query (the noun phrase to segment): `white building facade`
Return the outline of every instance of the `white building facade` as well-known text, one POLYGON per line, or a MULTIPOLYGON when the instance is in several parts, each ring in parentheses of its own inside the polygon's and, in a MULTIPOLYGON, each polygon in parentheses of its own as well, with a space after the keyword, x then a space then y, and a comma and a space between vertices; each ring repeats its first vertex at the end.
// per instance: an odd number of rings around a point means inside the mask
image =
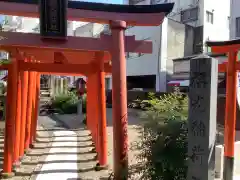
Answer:
MULTIPOLYGON (((173 72, 173 68, 172 59, 195 54, 208 51, 205 45, 205 40, 228 40, 229 38, 230 1, 231 0, 222 0, 218 3, 214 0, 129 0, 127 4, 133 4, 142 5, 164 3, 171 2, 175 3, 173 10, 164 21, 162 25, 158 27, 132 27, 126 30, 126 35, 135 35, 136 39, 141 40, 151 40, 153 43, 153 54, 133 54, 127 55, 127 74, 129 77, 134 76, 146 76, 150 75, 155 76, 155 90, 158 91, 163 92, 167 91, 167 82, 171 79, 171 75, 173 72)), ((239 6, 235 5, 236 9, 239 6)))
POLYGON ((238 0, 231 0, 231 7, 230 24, 230 39, 239 39, 240 37, 240 13, 239 9, 240 5, 240 1, 238 0))

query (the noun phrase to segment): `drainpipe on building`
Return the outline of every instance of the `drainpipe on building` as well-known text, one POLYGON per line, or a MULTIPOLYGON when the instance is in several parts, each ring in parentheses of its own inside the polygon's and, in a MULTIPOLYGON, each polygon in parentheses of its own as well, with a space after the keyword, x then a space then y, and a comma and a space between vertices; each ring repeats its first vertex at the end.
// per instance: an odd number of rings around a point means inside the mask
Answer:
POLYGON ((159 91, 159 87, 156 87, 159 86, 160 74, 160 61, 161 47, 162 32, 162 26, 160 29, 160 35, 159 33, 160 37, 158 45, 158 50, 157 65, 157 73, 155 86, 156 86, 155 88, 156 92, 159 91))

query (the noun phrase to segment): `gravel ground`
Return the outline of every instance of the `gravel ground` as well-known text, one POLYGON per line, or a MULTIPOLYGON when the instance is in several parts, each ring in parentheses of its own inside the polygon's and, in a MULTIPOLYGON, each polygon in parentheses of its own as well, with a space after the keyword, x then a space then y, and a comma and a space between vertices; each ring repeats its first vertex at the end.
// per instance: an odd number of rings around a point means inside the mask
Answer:
MULTIPOLYGON (((137 156, 139 152, 138 152, 134 146, 135 146, 136 142, 139 142, 140 138, 139 135, 140 121, 138 115, 139 111, 137 110, 135 110, 129 109, 128 116, 128 141, 129 149, 128 153, 129 167, 133 167, 139 163, 139 161, 136 156, 137 156)), ((110 167, 109 167, 112 172, 113 168, 113 136, 112 117, 112 109, 107 109, 107 120, 108 125, 107 129, 108 135, 108 160, 110 167)), ((130 178, 136 180, 137 180, 137 174, 130 178)))
MULTIPOLYGON (((136 165, 138 162, 136 156, 139 152, 134 148, 133 148, 136 141, 139 141, 139 131, 140 123, 139 118, 137 115, 139 111, 135 110, 129 110, 128 117, 128 132, 129 152, 128 150, 129 165, 130 167, 136 165)), ((112 117, 112 109, 108 108, 110 109, 107 109, 107 121, 108 147, 108 156, 109 172, 110 174, 113 170, 113 138, 112 117)), ((65 124, 71 128, 75 128, 76 129, 82 127, 81 121, 81 117, 79 117, 76 115, 57 115, 58 119, 65 123, 65 124)), ((95 180, 102 179, 102 173, 101 175, 100 173, 98 178, 92 178, 95 180)), ((78 132, 79 133, 85 132, 87 130, 83 130, 79 129, 78 132)), ((137 176, 135 176, 130 179, 138 180, 137 176)), ((103 172, 103 173, 105 177, 106 172, 103 172)))

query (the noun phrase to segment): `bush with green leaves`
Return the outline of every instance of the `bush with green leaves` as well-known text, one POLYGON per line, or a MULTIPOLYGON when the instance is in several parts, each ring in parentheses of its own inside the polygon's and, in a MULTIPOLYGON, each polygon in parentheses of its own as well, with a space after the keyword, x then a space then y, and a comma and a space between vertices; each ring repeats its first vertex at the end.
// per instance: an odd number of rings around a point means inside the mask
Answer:
POLYGON ((72 114, 77 112, 77 106, 79 101, 77 95, 73 92, 69 92, 66 94, 61 94, 54 97, 52 101, 52 107, 55 109, 59 110, 64 113, 67 114, 72 114))
POLYGON ((186 180, 187 164, 187 127, 188 105, 188 101, 187 97, 179 93, 175 93, 156 98, 154 94, 150 92, 149 96, 149 100, 143 102, 151 105, 142 113, 141 119, 143 120, 143 128, 141 132, 141 139, 137 146, 140 152, 138 158, 143 162, 137 171, 141 174, 142 179, 151 180, 186 180))
POLYGON ((0 59, 0 65, 9 64, 11 63, 11 60, 9 59, 0 59))
POLYGON ((5 94, 7 89, 6 85, 2 82, 0 82, 0 95, 4 95, 5 94))
MULTIPOLYGON (((63 113, 68 114, 72 114, 77 113, 78 107, 79 99, 75 90, 71 91, 70 91, 66 94, 61 94, 54 97, 51 103, 53 108, 63 113)), ((86 94, 83 94, 81 100, 82 100, 83 112, 85 115, 86 111, 86 94)))

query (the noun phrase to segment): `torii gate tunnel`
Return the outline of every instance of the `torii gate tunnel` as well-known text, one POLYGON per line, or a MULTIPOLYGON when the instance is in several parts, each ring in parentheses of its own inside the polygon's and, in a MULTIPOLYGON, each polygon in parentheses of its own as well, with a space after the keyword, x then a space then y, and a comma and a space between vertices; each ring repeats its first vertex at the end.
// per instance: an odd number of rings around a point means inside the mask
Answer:
POLYGON ((8 80, 6 110, 6 120, 4 150, 4 163, 2 175, 7 176, 12 174, 13 165, 18 163, 24 154, 34 143, 36 139, 36 132, 38 112, 39 94, 39 82, 40 74, 82 75, 87 77, 87 127, 91 132, 97 154, 99 168, 105 168, 107 165, 107 145, 106 122, 105 87, 105 74, 108 73, 112 74, 113 123, 114 155, 114 175, 116 180, 127 179, 128 159, 127 111, 126 84, 126 65, 125 52, 152 53, 152 43, 148 41, 137 41, 134 36, 125 36, 124 32, 127 26, 159 26, 163 21, 165 16, 174 8, 172 3, 167 4, 135 6, 94 3, 70 1, 64 4, 64 0, 40 1, 40 7, 49 2, 54 3, 49 5, 54 7, 54 12, 60 12, 65 7, 66 12, 61 13, 50 20, 46 20, 51 15, 45 14, 39 9, 38 0, 0 0, 0 14, 30 17, 39 17, 41 12, 41 35, 37 34, 10 32, 1 32, 0 49, 9 52, 11 63, 7 65, 2 65, 0 68, 8 70, 8 80), (66 37, 66 28, 67 20, 95 22, 105 24, 109 24, 111 29, 111 35, 102 35, 98 38, 76 37, 66 37), (45 20, 47 24, 43 25, 45 20), (51 23, 55 23, 53 27, 51 23))
POLYGON ((236 124, 236 100, 237 94, 236 90, 237 84, 237 72, 240 71, 240 63, 238 60, 238 52, 240 49, 240 40, 232 40, 228 41, 215 41, 217 42, 211 41, 207 42, 206 44, 209 48, 210 46, 213 53, 223 53, 228 55, 228 60, 225 64, 220 64, 218 68, 220 73, 221 72, 225 72, 226 74, 226 100, 225 115, 224 138, 224 180, 231 180, 233 179, 234 163, 234 150, 235 138, 236 130, 235 132, 236 124))

